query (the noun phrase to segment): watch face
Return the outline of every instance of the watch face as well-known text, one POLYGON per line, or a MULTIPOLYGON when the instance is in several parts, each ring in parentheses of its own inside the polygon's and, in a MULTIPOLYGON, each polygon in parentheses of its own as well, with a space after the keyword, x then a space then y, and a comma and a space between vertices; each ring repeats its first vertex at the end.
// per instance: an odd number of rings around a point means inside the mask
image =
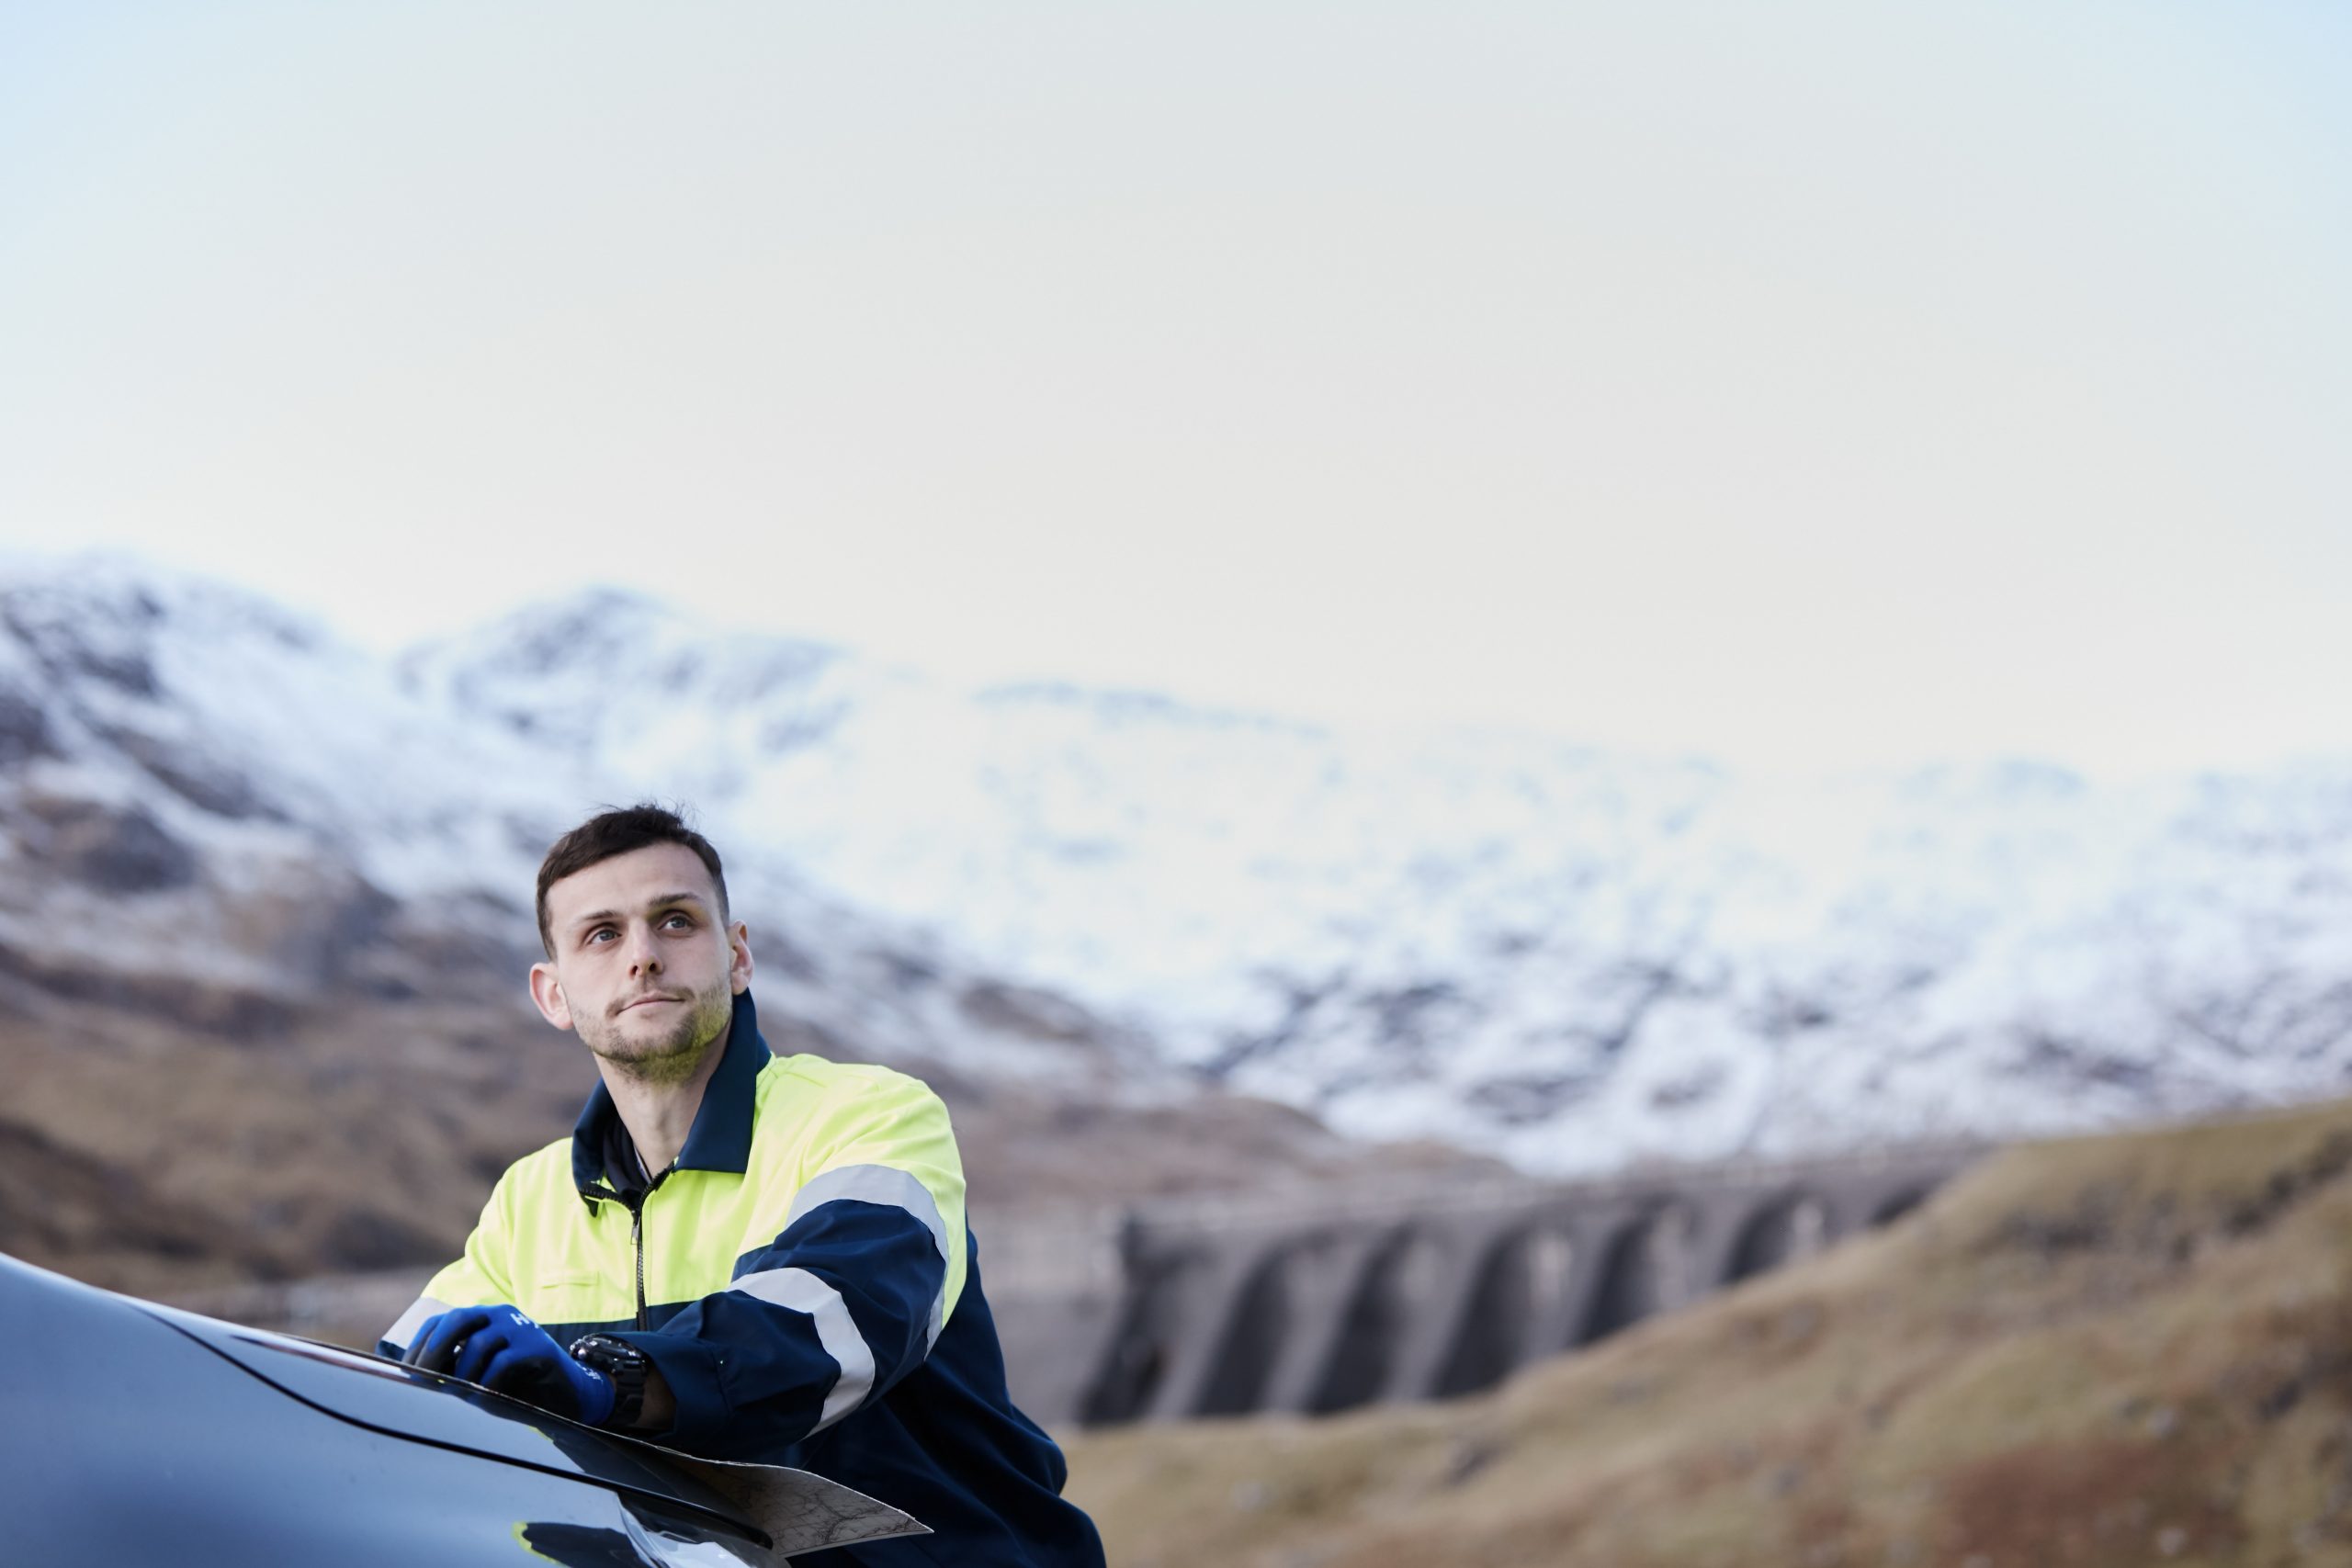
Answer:
POLYGON ((589 1337, 574 1346, 575 1358, 604 1370, 639 1367, 645 1364, 646 1359, 641 1351, 628 1343, 600 1337, 589 1337))
POLYGON ((626 1427, 633 1425, 640 1412, 644 1387, 650 1363, 643 1352, 632 1344, 593 1335, 575 1342, 570 1351, 576 1360, 610 1379, 614 1389, 614 1405, 605 1424, 626 1427))

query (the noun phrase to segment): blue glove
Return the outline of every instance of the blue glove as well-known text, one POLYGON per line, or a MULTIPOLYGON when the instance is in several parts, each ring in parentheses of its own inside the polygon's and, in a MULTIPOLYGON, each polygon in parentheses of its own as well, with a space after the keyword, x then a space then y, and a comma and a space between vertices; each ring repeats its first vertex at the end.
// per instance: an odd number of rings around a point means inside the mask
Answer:
POLYGON ((510 1305, 458 1308, 429 1318, 418 1332, 403 1361, 428 1371, 446 1372, 586 1425, 597 1426, 611 1416, 616 1399, 613 1383, 606 1376, 575 1360, 545 1329, 510 1305))

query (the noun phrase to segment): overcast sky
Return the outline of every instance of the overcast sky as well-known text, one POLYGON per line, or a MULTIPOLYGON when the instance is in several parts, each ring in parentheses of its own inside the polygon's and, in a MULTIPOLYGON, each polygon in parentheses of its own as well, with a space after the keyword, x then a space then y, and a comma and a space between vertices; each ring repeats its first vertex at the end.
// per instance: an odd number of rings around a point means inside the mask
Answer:
POLYGON ((633 584, 719 621, 827 637, 973 680, 1047 674, 1311 715, 1503 721, 1777 769, 2024 752, 2108 772, 2352 750, 2352 10, 2339 5, 1962 4, 619 6, 16 5, 0 9, 0 544, 122 547, 244 581, 388 646, 592 581, 633 584))

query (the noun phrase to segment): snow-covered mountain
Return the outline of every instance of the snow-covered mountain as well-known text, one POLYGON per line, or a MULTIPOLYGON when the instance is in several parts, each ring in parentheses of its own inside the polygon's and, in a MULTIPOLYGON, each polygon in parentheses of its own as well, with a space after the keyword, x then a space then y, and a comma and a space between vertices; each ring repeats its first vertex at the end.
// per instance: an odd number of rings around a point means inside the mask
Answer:
MULTIPOLYGON (((538 859, 558 832, 635 786, 590 756, 417 696, 391 666, 249 593, 116 561, 13 564, 0 572, 0 970, 69 995, 149 998, 158 1006, 250 1019, 336 986, 391 1001, 463 989, 493 974, 501 995, 519 1002, 519 975, 537 952, 529 896, 538 859)), ((1042 1078, 1146 1100, 1178 1081, 1138 1041, 1060 998, 961 966, 937 942, 812 889, 772 842, 729 844, 733 901, 761 929, 759 991, 771 1033, 786 1039, 937 1068, 1042 1078)))
MULTIPOLYGON (((40 798, 111 802, 177 844, 241 843, 248 866, 292 868, 329 843, 355 879, 407 912, 465 896, 512 908, 547 838, 594 802, 650 795, 691 801, 725 850, 747 907, 775 909, 804 953, 797 1006, 865 1010, 865 1027, 949 1035, 969 1065, 1040 1074, 1067 1070, 1033 1028, 994 1032, 952 986, 919 1018, 872 976, 906 961, 1069 998, 1169 1065, 1312 1110, 1343 1132, 1443 1137, 1544 1172, 1596 1171, 1642 1158, 1790 1153, 1928 1135, 2046 1131, 2342 1091, 2352 1066, 2352 761, 2108 787, 2052 768, 2007 762, 1801 785, 1749 781, 1700 763, 1616 757, 1528 735, 1329 728, 1189 706, 1158 696, 1045 685, 975 690, 816 643, 713 630, 646 600, 603 592, 537 607, 386 664, 243 594, 129 567, 15 567, 0 590, 0 785, 13 838, 43 831, 40 798)), ((88 897, 163 910, 171 887, 98 874, 88 897)), ((40 913, 6 897, 0 941, 16 944, 40 913)), ((1121 1047, 1114 1073, 1149 1076, 1140 1047, 1121 1047)))

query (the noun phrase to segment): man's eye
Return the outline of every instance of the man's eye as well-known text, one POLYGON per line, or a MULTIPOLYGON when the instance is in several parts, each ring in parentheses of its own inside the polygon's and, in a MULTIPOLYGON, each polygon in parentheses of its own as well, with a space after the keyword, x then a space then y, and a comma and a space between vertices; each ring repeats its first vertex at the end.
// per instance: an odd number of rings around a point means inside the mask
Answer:
POLYGON ((684 914, 674 913, 665 919, 664 923, 684 929, 690 929, 693 924, 691 918, 684 914))
POLYGON ((584 942, 593 944, 616 934, 612 927, 607 926, 594 929, 586 935, 584 942))

